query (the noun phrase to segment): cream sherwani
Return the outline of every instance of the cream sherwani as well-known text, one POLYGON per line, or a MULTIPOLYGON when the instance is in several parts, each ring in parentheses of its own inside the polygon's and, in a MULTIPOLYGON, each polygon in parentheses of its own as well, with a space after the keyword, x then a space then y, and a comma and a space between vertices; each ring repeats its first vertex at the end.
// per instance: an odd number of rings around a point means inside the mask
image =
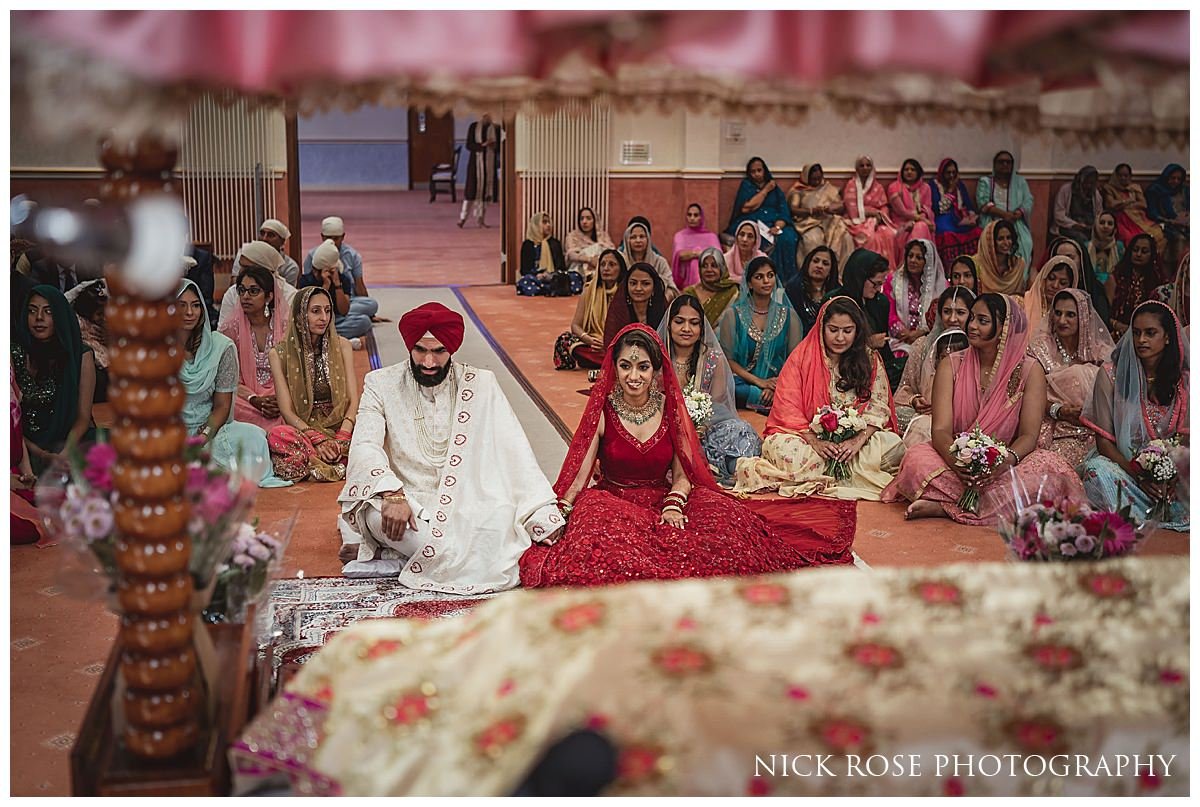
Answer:
POLYGON ((344 544, 359 544, 358 566, 370 561, 381 547, 381 560, 399 560, 399 581, 409 587, 453 593, 484 593, 509 589, 519 584, 518 560, 533 540, 543 540, 564 524, 553 490, 540 469, 521 426, 491 371, 454 363, 447 379, 436 388, 421 387, 413 377, 409 361, 367 373, 351 446, 345 486, 340 496, 339 530, 344 544), (417 521, 417 529, 407 529, 399 542, 382 534, 380 512, 383 496, 403 489, 417 521))

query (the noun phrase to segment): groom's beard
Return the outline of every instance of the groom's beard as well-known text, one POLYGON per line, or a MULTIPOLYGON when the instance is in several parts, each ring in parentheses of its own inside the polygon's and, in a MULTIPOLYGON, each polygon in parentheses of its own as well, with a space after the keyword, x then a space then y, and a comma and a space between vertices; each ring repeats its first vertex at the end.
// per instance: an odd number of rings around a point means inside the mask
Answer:
POLYGON ((437 373, 432 375, 426 374, 420 366, 410 357, 410 362, 413 376, 419 385, 427 387, 438 387, 447 377, 452 365, 452 360, 447 362, 446 365, 439 369, 437 373))

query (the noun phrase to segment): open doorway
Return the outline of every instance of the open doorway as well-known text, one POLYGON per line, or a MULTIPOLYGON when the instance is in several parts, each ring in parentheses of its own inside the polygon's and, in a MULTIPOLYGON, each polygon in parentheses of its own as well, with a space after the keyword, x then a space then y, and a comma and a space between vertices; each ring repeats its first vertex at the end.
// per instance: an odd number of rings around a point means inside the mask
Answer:
POLYGON ((463 227, 458 226, 467 176, 468 151, 465 142, 475 115, 436 114, 430 109, 372 106, 349 113, 337 111, 299 118, 297 125, 302 228, 300 234, 303 258, 321 242, 321 221, 329 215, 344 219, 347 242, 362 255, 365 283, 371 286, 489 285, 502 282, 501 205, 489 204, 485 227, 479 227, 470 217, 463 227))

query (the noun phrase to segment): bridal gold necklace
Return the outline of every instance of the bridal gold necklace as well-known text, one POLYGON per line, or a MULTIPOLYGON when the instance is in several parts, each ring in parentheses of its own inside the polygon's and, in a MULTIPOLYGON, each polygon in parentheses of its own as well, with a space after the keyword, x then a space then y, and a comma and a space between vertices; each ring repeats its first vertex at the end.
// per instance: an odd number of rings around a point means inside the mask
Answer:
POLYGON ((614 410, 621 419, 636 425, 641 425, 649 421, 661 410, 665 397, 661 391, 652 388, 646 403, 640 406, 633 406, 626 401, 622 390, 618 386, 609 395, 609 400, 614 410))

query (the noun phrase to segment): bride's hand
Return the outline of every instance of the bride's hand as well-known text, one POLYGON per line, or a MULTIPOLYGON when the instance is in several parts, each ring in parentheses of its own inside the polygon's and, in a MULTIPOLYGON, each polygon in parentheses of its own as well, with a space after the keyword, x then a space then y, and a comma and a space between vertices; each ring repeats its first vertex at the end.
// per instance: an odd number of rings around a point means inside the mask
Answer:
POLYGON ((559 528, 541 540, 540 543, 549 546, 554 544, 562 537, 565 532, 566 527, 565 525, 559 528))
POLYGON ((687 522, 687 517, 681 513, 675 510, 669 510, 662 514, 660 520, 660 524, 664 524, 679 529, 684 529, 687 522))

